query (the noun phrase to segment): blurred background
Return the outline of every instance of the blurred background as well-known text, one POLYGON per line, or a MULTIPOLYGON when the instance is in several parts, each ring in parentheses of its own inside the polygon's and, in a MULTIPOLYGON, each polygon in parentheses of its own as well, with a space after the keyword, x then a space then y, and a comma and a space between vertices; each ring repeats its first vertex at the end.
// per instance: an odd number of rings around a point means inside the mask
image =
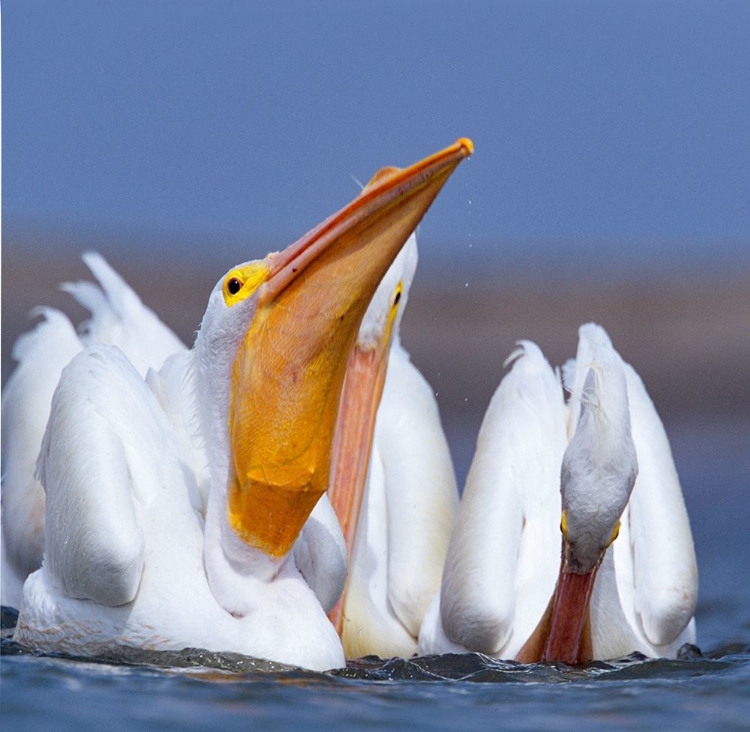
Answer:
POLYGON ((200 320, 210 288, 231 265, 285 246, 349 200, 380 166, 409 164, 465 135, 475 140, 476 154, 459 167, 420 228, 420 266, 403 325, 403 342, 436 391, 462 483, 482 416, 517 339, 535 339, 555 365, 575 354, 578 325, 592 319, 605 325, 621 353, 640 371, 668 427, 680 463, 695 474, 707 454, 719 465, 728 454, 743 476, 750 475, 750 6, 742 0, 616 2, 383 0, 363 4, 339 0, 247 2, 5 0, 2 15, 3 126, 2 381, 12 369, 10 348, 37 303, 59 306, 77 320, 85 315, 56 286, 87 275, 78 255, 89 248, 100 250, 162 318, 189 344, 200 320))

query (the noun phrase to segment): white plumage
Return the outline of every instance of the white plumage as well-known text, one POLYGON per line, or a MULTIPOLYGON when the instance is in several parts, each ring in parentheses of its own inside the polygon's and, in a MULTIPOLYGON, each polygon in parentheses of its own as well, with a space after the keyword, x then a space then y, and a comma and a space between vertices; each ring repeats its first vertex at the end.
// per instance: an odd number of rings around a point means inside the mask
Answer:
POLYGON ((492 397, 477 438, 477 446, 464 489, 448 551, 441 592, 431 606, 420 631, 419 646, 422 653, 477 651, 504 658, 513 658, 540 619, 554 587, 560 548, 558 526, 560 518, 559 470, 566 444, 565 413, 561 384, 536 345, 526 340, 512 356, 513 366, 492 397))
MULTIPOLYGON (((216 651, 231 650, 299 665, 330 669, 343 663, 339 644, 318 600, 300 576, 294 560, 277 561, 258 554, 256 558, 266 571, 259 577, 247 572, 244 615, 235 617, 217 601, 204 569, 204 535, 208 532, 199 483, 208 475, 194 469, 204 463, 203 444, 171 422, 149 389, 118 348, 91 345, 67 367, 57 391, 40 461, 47 498, 47 550, 43 569, 33 574, 25 585, 25 600, 16 638, 37 648, 88 655, 119 644, 150 649, 201 647, 216 651), (96 436, 96 451, 89 447, 96 436)), ((340 592, 345 564, 342 543, 334 519, 322 528, 330 534, 331 561, 324 572, 336 575, 340 592)), ((171 369, 184 368, 182 384, 190 386, 194 352, 177 355, 171 369)))
POLYGON ((5 605, 20 607, 23 583, 28 575, 40 566, 44 549, 44 490, 35 476, 37 459, 55 388, 65 365, 87 345, 96 343, 116 345, 122 350, 142 377, 151 368, 159 368, 168 356, 186 348, 176 335, 146 306, 128 285, 98 253, 88 251, 82 258, 98 281, 98 286, 90 282, 66 283, 61 286, 92 314, 76 331, 67 316, 52 308, 39 308, 37 312, 44 318, 32 331, 20 337, 13 348, 13 357, 18 363, 4 390, 2 402, 2 526, 0 545, 2 560, 1 602, 5 605))
POLYGON ((616 353, 603 329, 590 323, 581 328, 577 360, 565 368, 572 395, 566 410, 559 380, 535 345, 524 341, 509 374, 503 379, 485 416, 449 550, 440 597, 432 605, 420 633, 420 651, 428 653, 469 650, 505 658, 535 658, 529 647, 539 643, 542 652, 547 641, 559 567, 561 511, 567 540, 562 551, 571 573, 599 569, 590 604, 590 652, 594 658, 611 658, 638 651, 650 656, 674 656, 681 644, 696 640, 693 618, 697 596, 697 569, 688 519, 664 428, 639 377, 616 353), (620 535, 607 551, 620 519, 620 535))
MULTIPOLYGON (((462 140, 400 172, 390 171, 365 193, 282 252, 235 267, 214 287, 193 349, 181 348, 144 379, 118 345, 91 344, 74 356, 63 370, 54 394, 38 463, 46 498, 45 560, 26 580, 15 639, 37 648, 85 655, 121 645, 157 649, 177 649, 191 646, 234 651, 318 670, 341 666, 345 660, 339 639, 326 614, 341 593, 346 571, 346 550, 336 518, 324 494, 330 477, 331 448, 347 359, 368 304, 380 280, 457 164, 471 153, 471 141, 462 140)), ((74 294, 96 312, 106 301, 89 285, 76 285, 74 294)), ((110 339, 125 346, 132 331, 124 329, 110 339)), ((115 319, 104 328, 90 327, 92 338, 118 324, 115 319)))
POLYGON ((417 263, 416 239, 413 234, 381 283, 360 327, 356 349, 375 349, 390 338, 390 351, 387 344, 381 357, 387 359, 387 372, 372 435, 372 449, 352 552, 341 627, 345 652, 349 659, 371 654, 386 658, 394 656, 409 657, 416 654, 419 629, 428 605, 439 589, 444 560, 458 502, 454 471, 433 391, 400 343, 399 330, 417 263))

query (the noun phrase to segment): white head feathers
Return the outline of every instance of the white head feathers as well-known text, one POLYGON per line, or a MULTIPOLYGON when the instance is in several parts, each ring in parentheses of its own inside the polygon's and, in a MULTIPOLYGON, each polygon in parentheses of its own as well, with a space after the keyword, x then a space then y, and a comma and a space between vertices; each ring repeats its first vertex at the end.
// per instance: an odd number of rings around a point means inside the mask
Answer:
POLYGON ((581 327, 579 345, 574 373, 568 369, 567 376, 574 378, 571 399, 571 412, 578 415, 573 426, 574 432, 563 458, 561 473, 562 508, 565 513, 568 561, 573 571, 588 571, 594 567, 613 538, 621 515, 630 497, 638 470, 635 447, 632 438, 626 380, 621 358, 614 349, 606 333, 600 326, 588 324, 581 327))
POLYGON ((398 338, 398 331, 408 297, 409 290, 415 274, 418 260, 416 236, 412 234, 382 279, 372 299, 361 324, 357 340, 361 347, 373 346, 382 340, 389 321, 390 310, 394 305, 394 298, 398 296, 398 310, 395 320, 392 324, 394 338, 398 338), (401 290, 397 290, 400 282, 401 290))

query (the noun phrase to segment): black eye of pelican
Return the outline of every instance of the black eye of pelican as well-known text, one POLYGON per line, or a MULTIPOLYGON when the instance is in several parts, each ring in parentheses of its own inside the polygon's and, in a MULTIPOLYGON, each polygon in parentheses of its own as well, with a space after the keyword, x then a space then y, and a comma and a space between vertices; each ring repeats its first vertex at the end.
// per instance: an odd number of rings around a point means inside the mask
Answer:
POLYGON ((393 306, 397 306, 400 301, 401 297, 401 290, 399 289, 396 293, 393 302, 393 306))
POLYGON ((233 277, 227 281, 227 290, 230 295, 235 295, 241 290, 242 284, 237 277, 233 277))

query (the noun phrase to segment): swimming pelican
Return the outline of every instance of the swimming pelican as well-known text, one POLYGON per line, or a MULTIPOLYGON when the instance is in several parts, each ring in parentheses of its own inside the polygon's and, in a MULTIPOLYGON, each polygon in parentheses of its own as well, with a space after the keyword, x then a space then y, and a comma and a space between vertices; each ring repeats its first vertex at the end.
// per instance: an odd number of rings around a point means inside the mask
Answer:
MULTIPOLYGON (((91 312, 91 318, 80 325, 78 334, 65 314, 49 308, 38 309, 44 318, 32 332, 22 335, 14 346, 14 355, 18 364, 3 395, 3 428, 6 438, 3 442, 2 529, 0 536, 2 571, 2 604, 20 608, 25 578, 41 566, 44 549, 45 496, 43 487, 35 475, 35 468, 50 410, 54 390, 67 363, 86 346, 94 343, 116 345, 144 378, 151 368, 159 367, 169 355, 188 350, 175 334, 144 304, 133 290, 97 252, 87 252, 81 256, 99 283, 98 287, 90 282, 64 283, 61 287, 91 312)), ((322 603, 329 606, 341 588, 324 573, 315 573, 316 548, 325 545, 329 533, 315 529, 335 521, 325 498, 313 509, 312 520, 305 525, 304 533, 311 541, 295 543, 295 560, 322 603)), ((165 407, 181 429, 188 428, 191 416, 182 412, 186 403, 173 393, 168 396, 161 393, 167 388, 163 377, 150 373, 149 382, 165 407)), ((202 513, 205 517, 208 481, 204 464, 202 472, 196 466, 202 502, 202 513)))
POLYGON ((61 287, 92 313, 90 319, 82 323, 78 334, 69 320, 61 311, 41 307, 37 312, 44 317, 34 330, 21 336, 13 347, 13 356, 18 364, 4 389, 2 401, 2 520, 0 524, 0 603, 20 608, 23 583, 28 575, 40 567, 44 548, 44 490, 35 476, 35 467, 48 417, 53 394, 65 365, 88 344, 99 343, 116 345, 123 351, 140 375, 144 377, 149 369, 160 367, 169 355, 187 349, 177 336, 146 306, 129 286, 98 253, 88 252, 82 256, 100 286, 90 282, 66 283, 61 287))
POLYGON ((217 651, 228 650, 313 669, 333 668, 344 662, 340 641, 316 595, 324 584, 342 589, 346 554, 334 520, 311 526, 308 518, 328 486, 333 436, 348 355, 371 297, 383 275, 455 167, 471 153, 471 142, 463 140, 382 181, 282 252, 234 268, 214 287, 193 349, 172 356, 144 382, 117 347, 93 344, 76 356, 64 370, 55 394, 39 460, 39 473, 47 495, 44 565, 27 579, 15 639, 37 648, 86 655, 121 645, 153 649, 175 649, 198 646, 217 651), (203 520, 201 485, 207 485, 207 510, 203 520), (303 578, 311 571, 313 588, 303 578))
POLYGON ((494 395, 484 419, 448 553, 440 596, 430 607, 420 634, 420 652, 474 651, 524 661, 561 661, 573 664, 618 657, 637 650, 649 656, 674 656, 681 645, 695 640, 694 614, 697 597, 697 569, 689 522, 666 433, 640 378, 618 355, 602 327, 590 324, 581 327, 576 362, 565 369, 572 396, 566 411, 559 379, 535 344, 522 341, 511 370, 494 395), (557 526, 562 530, 562 557, 557 526))
POLYGON ((382 658, 415 656, 419 629, 428 605, 439 590, 444 560, 458 502, 454 470, 433 391, 400 343, 399 330, 417 264, 417 242, 413 234, 386 274, 368 308, 349 361, 338 428, 330 499, 341 521, 350 559, 346 590, 330 617, 340 633, 347 659, 373 654, 382 658))

